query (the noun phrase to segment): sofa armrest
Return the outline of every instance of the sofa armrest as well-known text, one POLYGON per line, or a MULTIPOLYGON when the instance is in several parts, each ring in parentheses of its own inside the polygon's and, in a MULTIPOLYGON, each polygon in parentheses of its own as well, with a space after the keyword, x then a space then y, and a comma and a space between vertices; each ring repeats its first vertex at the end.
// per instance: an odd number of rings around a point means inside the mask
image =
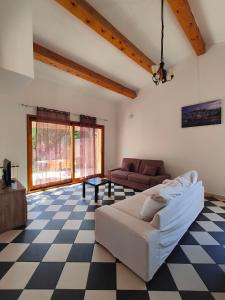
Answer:
POLYGON ((96 226, 95 231, 95 237, 97 242, 98 242, 108 249, 112 254, 138 274, 142 278, 147 281, 151 279, 156 269, 158 268, 160 260, 159 241, 159 231, 149 223, 135 218, 111 206, 106 205, 95 210, 95 222, 96 226))
POLYGON ((149 176, 150 178, 150 185, 153 186, 157 185, 161 183, 166 179, 170 179, 172 177, 168 174, 164 174, 160 175, 154 176, 149 176))
MULTIPOLYGON (((150 232, 154 230, 158 230, 149 222, 144 221, 136 218, 112 206, 110 206, 106 205, 99 208, 95 211, 95 215, 96 227, 98 227, 99 218, 107 218, 110 222, 120 223, 120 227, 127 231, 129 233, 128 235, 132 234, 136 236, 138 236, 147 242, 149 241, 149 236, 150 232)), ((115 233, 115 228, 112 227, 112 229, 115 233)), ((106 228, 99 226, 100 227, 104 229, 106 228)), ((101 228, 96 229, 96 231, 101 228)))
POLYGON ((111 172, 122 169, 120 168, 116 168, 108 170, 107 178, 110 180, 111 180, 111 172))

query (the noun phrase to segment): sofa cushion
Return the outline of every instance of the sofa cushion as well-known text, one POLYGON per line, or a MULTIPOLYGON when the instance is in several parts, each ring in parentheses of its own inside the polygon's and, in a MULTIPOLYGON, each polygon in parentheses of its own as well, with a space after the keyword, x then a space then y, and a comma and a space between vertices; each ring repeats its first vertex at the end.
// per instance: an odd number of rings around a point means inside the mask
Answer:
POLYGON ((137 172, 137 173, 139 172, 139 168, 141 160, 140 159, 128 158, 124 158, 122 162, 122 166, 125 163, 129 163, 130 165, 130 169, 129 171, 133 172, 137 172))
POLYGON ((140 193, 124 200, 123 200, 111 205, 113 207, 125 213, 138 219, 142 219, 140 213, 147 196, 142 193, 140 193))
POLYGON ((150 165, 146 165, 144 168, 143 173, 143 175, 156 176, 158 168, 158 167, 150 165))
POLYGON ((190 186, 192 184, 196 183, 198 180, 198 175, 197 171, 193 170, 189 171, 175 178, 174 180, 179 180, 181 181, 183 185, 190 186))
POLYGON ((172 182, 172 179, 168 179, 168 178, 164 180, 163 180, 162 184, 168 184, 172 182))
POLYGON ((180 184, 180 183, 174 180, 169 183, 164 185, 161 189, 154 194, 152 195, 152 199, 156 200, 157 201, 164 201, 162 200, 168 201, 172 199, 180 196, 184 193, 184 189, 183 188, 180 184))
POLYGON ((127 180, 128 179, 128 175, 132 173, 130 172, 121 170, 121 169, 117 170, 111 172, 111 176, 112 178, 114 177, 127 180))
POLYGON ((128 176, 128 180, 130 181, 139 183, 148 185, 149 183, 150 185, 150 178, 149 176, 137 173, 130 173, 128 176))
POLYGON ((154 200, 164 199, 167 201, 182 195, 194 184, 197 182, 198 176, 197 172, 195 171, 190 171, 174 179, 175 180, 167 181, 155 194, 151 195, 154 200))
POLYGON ((146 194, 148 196, 153 196, 151 195, 159 193, 160 189, 165 185, 161 183, 161 184, 156 185, 150 188, 143 191, 143 194, 146 194))
POLYGON ((158 211, 166 205, 166 202, 164 201, 156 201, 149 196, 148 196, 145 201, 140 212, 141 218, 145 221, 152 221, 153 218, 158 211))
POLYGON ((159 168, 157 169, 157 173, 156 175, 164 174, 165 173, 164 166, 164 162, 160 160, 142 160, 140 164, 139 172, 143 174, 144 170, 146 166, 153 166, 159 168))
POLYGON ((131 162, 125 161, 123 161, 122 164, 121 170, 124 171, 130 171, 132 169, 132 165, 131 162))

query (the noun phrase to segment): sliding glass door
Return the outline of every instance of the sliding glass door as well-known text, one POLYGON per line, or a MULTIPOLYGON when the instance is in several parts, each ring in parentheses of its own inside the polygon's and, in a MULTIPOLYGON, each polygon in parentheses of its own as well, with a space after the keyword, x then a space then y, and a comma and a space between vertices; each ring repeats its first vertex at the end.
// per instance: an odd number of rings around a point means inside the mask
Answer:
POLYGON ((85 127, 80 125, 79 123, 61 124, 57 124, 53 122, 38 122, 35 116, 28 116, 28 187, 30 191, 73 182, 79 182, 88 177, 100 176, 104 175, 104 127, 99 125, 94 128, 85 127))
POLYGON ((50 123, 51 122, 40 122, 33 120, 30 123, 32 135, 31 146, 30 144, 32 161, 30 162, 31 166, 31 172, 30 185, 31 189, 38 188, 46 187, 62 183, 70 182, 72 179, 72 163, 71 159, 72 155, 72 134, 70 125, 50 123))
POLYGON ((103 126, 100 126, 93 128, 78 125, 74 125, 74 176, 75 180, 82 180, 80 179, 96 176, 101 176, 104 172, 104 140, 103 142, 104 135, 104 130, 103 126))

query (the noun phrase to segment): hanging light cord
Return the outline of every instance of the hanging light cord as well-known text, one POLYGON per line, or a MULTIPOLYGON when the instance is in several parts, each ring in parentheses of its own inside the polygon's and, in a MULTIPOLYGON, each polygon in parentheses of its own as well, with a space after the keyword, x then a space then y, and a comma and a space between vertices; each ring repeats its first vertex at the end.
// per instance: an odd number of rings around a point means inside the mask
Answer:
POLYGON ((163 46, 164 34, 164 17, 163 19, 164 15, 164 0, 161 0, 161 26, 162 24, 161 33, 161 61, 162 63, 164 59, 163 58, 163 50, 164 44, 163 46))
POLYGON ((169 73, 165 68, 164 65, 164 0, 161 0, 161 58, 159 66, 152 66, 155 68, 152 68, 153 75, 152 79, 155 84, 158 85, 160 82, 163 83, 170 81, 174 78, 173 72, 172 74, 171 69, 169 73), (158 67, 158 71, 157 69, 158 67))

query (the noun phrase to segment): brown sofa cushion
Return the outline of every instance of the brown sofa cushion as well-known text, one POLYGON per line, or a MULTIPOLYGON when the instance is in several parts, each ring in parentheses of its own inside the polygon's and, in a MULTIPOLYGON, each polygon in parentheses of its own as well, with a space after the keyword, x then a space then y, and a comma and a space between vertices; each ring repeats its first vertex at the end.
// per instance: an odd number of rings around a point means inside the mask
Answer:
POLYGON ((124 171, 128 171, 128 172, 132 169, 132 165, 131 162, 125 161, 123 161, 122 164, 121 170, 124 171))
POLYGON ((130 164, 130 168, 129 171, 132 172, 137 172, 137 173, 139 172, 139 168, 141 160, 139 159, 128 158, 124 158, 122 162, 122 167, 124 163, 128 163, 130 164))
POLYGON ((149 183, 150 185, 150 176, 145 175, 137 173, 130 173, 128 176, 128 180, 130 181, 139 183, 148 185, 149 183))
POLYGON ((165 172, 164 168, 164 164, 163 161, 159 160, 141 160, 139 171, 139 173, 143 174, 145 166, 153 166, 158 168, 157 171, 156 175, 164 174, 165 172))
POLYGON ((145 167, 144 166, 143 175, 156 176, 158 168, 158 167, 151 165, 147 165, 145 167))
POLYGON ((111 174, 112 179, 113 177, 127 180, 128 179, 128 175, 132 173, 131 172, 120 170, 114 170, 116 171, 112 171, 111 174))

